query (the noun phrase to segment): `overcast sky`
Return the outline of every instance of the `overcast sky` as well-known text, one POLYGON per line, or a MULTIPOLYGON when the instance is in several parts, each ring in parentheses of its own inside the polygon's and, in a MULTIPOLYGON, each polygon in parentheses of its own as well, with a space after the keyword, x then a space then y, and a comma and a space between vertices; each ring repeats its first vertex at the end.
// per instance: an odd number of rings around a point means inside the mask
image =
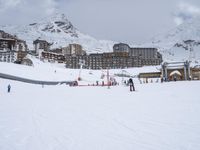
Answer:
POLYGON ((51 15, 56 12, 64 13, 74 26, 80 30, 81 32, 86 33, 98 39, 112 40, 114 41, 130 43, 141 43, 146 41, 151 38, 160 33, 166 32, 171 29, 185 21, 194 17, 200 15, 200 0, 182 0, 184 1, 176 0, 0 0, 0 25, 11 24, 28 24, 36 21, 46 16, 51 15))

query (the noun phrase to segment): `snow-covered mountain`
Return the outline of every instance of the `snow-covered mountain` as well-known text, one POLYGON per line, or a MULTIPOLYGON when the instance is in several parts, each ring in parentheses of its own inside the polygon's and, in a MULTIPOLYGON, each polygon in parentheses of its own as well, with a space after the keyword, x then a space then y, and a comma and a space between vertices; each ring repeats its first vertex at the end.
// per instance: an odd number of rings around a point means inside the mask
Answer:
MULTIPOLYGON (((49 42, 53 44, 51 48, 55 48, 64 47, 71 43, 77 43, 81 44, 87 53, 98 52, 112 51, 114 41, 98 40, 86 34, 81 33, 78 29, 73 26, 71 22, 67 19, 65 15, 57 13, 52 16, 43 19, 35 23, 32 23, 28 25, 18 26, 13 25, 5 26, 0 26, 0 29, 6 32, 11 34, 16 35, 21 39, 26 41, 30 50, 33 49, 33 41, 37 39, 47 40, 49 42)), ((150 41, 153 41, 139 46, 143 47, 158 47, 163 56, 164 61, 181 61, 190 60, 194 62, 200 62, 200 17, 196 17, 178 26, 165 34, 162 34, 157 36, 150 41)), ((132 47, 134 46, 130 45, 132 47)))
POLYGON ((98 40, 88 35, 81 33, 78 29, 74 27, 70 21, 68 20, 64 14, 57 13, 49 17, 43 19, 35 23, 32 23, 28 25, 23 25, 18 26, 12 25, 6 26, 0 26, 0 29, 3 30, 8 33, 16 35, 20 38, 26 41, 30 50, 33 49, 33 41, 39 38, 39 39, 46 40, 54 45, 51 47, 54 48, 64 47, 71 43, 77 43, 82 45, 83 47, 87 52, 87 53, 96 52, 111 51, 114 43, 115 42, 103 40, 98 40))
POLYGON ((158 47, 159 47, 161 53, 163 54, 164 60, 171 60, 175 61, 190 60, 197 63, 198 62, 200 62, 200 17, 197 17, 187 21, 173 29, 165 34, 160 35, 155 37, 150 44, 151 45, 158 47))

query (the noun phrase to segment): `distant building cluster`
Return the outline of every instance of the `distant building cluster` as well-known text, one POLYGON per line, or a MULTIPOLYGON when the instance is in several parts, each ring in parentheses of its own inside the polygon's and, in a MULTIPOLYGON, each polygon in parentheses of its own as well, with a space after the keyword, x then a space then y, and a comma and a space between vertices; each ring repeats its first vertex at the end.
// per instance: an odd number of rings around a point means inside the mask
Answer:
POLYGON ((29 61, 25 57, 28 53, 34 55, 42 60, 52 62, 65 63, 67 68, 72 68, 77 69, 81 67, 89 69, 109 69, 122 68, 137 67, 155 65, 160 65, 162 61, 162 56, 156 48, 131 47, 127 44, 122 43, 114 44, 112 52, 97 53, 93 53, 87 54, 86 52, 80 44, 70 44, 65 47, 54 49, 50 48, 52 44, 45 40, 37 39, 34 42, 33 40, 34 50, 30 50, 29 51, 25 41, 21 40, 16 37, 6 33, 4 31, 0 31, 0 61, 9 62, 15 62, 19 63, 30 64, 29 61))
POLYGON ((156 48, 130 48, 129 45, 122 43, 118 43, 120 44, 115 44, 113 47, 113 52, 98 53, 94 53, 90 54, 89 55, 85 54, 84 55, 80 53, 76 55, 65 55, 66 61, 66 67, 69 68, 80 68, 81 63, 83 66, 83 68, 92 69, 111 69, 122 68, 137 67, 155 65, 160 65, 162 61, 162 56, 158 51, 156 48))
POLYGON ((0 30, 0 61, 7 62, 13 62, 17 60, 21 60, 24 56, 22 55, 26 55, 27 47, 26 42, 17 38, 17 37, 4 32, 5 31, 0 30), (16 53, 19 52, 19 54, 16 53))

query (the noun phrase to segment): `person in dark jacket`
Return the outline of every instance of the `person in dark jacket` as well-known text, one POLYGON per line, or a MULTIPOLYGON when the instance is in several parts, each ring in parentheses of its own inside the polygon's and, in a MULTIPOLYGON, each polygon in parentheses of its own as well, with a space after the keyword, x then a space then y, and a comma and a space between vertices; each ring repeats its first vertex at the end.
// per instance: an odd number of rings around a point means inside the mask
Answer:
POLYGON ((8 89, 8 93, 10 93, 11 87, 10 83, 7 88, 8 89))
POLYGON ((135 91, 134 83, 133 82, 132 78, 130 78, 128 82, 130 87, 130 91, 135 91))

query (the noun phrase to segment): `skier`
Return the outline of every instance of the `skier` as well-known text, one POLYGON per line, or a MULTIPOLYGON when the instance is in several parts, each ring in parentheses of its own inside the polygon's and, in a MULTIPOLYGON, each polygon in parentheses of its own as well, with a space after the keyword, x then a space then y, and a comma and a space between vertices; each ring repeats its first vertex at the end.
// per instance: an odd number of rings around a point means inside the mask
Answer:
POLYGON ((8 93, 10 93, 11 87, 10 83, 7 88, 8 89, 8 93))
POLYGON ((102 86, 104 86, 104 81, 102 81, 102 86))
POLYGON ((133 82, 132 78, 130 78, 128 82, 130 87, 130 91, 135 91, 134 83, 133 82))
POLYGON ((161 83, 163 83, 164 79, 164 77, 161 77, 161 83))
POLYGON ((176 74, 174 77, 174 80, 176 83, 177 79, 176 74))

